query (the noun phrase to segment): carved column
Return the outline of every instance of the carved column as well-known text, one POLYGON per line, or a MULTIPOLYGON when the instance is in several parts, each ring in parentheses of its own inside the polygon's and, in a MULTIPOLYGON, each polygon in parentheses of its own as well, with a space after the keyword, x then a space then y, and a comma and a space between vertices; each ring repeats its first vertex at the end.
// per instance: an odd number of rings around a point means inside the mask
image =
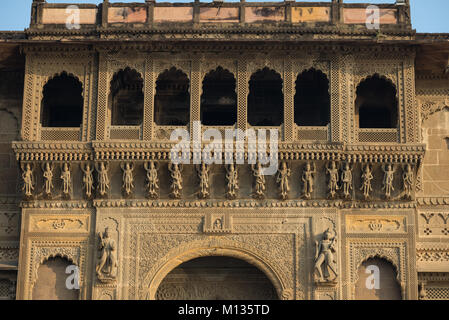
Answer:
POLYGON ((332 55, 330 62, 330 89, 330 120, 330 141, 335 142, 341 141, 340 132, 341 134, 341 125, 342 121, 341 116, 345 111, 340 104, 340 87, 339 83, 340 67, 341 66, 339 56, 337 55, 332 55))
POLYGON ((404 60, 403 67, 403 79, 404 87, 402 88, 403 92, 404 100, 404 112, 406 120, 405 127, 405 136, 403 139, 401 136, 401 142, 412 143, 416 143, 420 142, 419 131, 419 121, 418 110, 416 102, 415 85, 415 71, 414 67, 415 55, 413 52, 408 58, 404 60))
POLYGON ((244 57, 238 60, 237 85, 237 128, 245 131, 247 128, 247 100, 249 85, 248 80, 247 67, 247 63, 244 57))
POLYGON ((294 90, 295 92, 292 67, 292 63, 291 59, 286 59, 284 66, 284 141, 291 141, 295 140, 294 119, 294 90))
POLYGON ((191 140, 195 136, 199 134, 201 137, 201 132, 193 132, 194 128, 193 123, 196 121, 200 121, 200 112, 201 90, 201 61, 198 59, 192 61, 191 74, 190 80, 191 92, 191 96, 190 119, 190 128, 191 140))
POLYGON ((108 79, 108 67, 107 54, 100 52, 99 57, 99 64, 98 87, 97 112, 96 127, 96 140, 104 140, 108 138, 107 131, 107 116, 108 92, 109 88, 108 79))
POLYGON ((145 59, 144 91, 144 103, 143 126, 143 140, 152 140, 153 136, 154 120, 154 77, 153 60, 150 56, 145 59))

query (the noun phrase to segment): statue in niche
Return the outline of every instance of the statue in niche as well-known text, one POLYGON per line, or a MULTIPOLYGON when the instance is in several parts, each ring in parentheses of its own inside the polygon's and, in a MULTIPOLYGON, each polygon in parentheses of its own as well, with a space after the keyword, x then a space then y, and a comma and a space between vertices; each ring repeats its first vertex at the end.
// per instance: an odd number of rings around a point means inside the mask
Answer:
POLYGON ((226 166, 225 165, 226 170, 227 188, 226 197, 230 200, 236 199, 239 188, 238 179, 238 169, 237 169, 235 164, 233 163, 226 166))
POLYGON ((351 191, 353 188, 353 183, 352 168, 351 168, 349 163, 347 161, 344 166, 342 171, 341 178, 343 193, 345 199, 351 199, 351 191))
POLYGON ((98 175, 98 187, 100 195, 100 196, 104 196, 107 194, 107 190, 110 188, 110 184, 108 176, 108 172, 109 166, 103 162, 101 162, 98 167, 98 164, 95 165, 98 175))
POLYGON ((326 166, 326 170, 329 176, 328 188, 329 190, 329 198, 333 200, 336 196, 337 192, 339 189, 338 183, 339 181, 339 171, 338 169, 335 161, 331 161, 330 165, 326 166))
POLYGON ((263 169, 259 161, 257 161, 256 165, 252 164, 251 167, 253 174, 255 178, 255 189, 254 198, 258 199, 262 199, 266 198, 264 193, 266 189, 265 182, 265 177, 263 174, 263 169))
POLYGON ((121 168, 123 172, 123 183, 122 187, 124 192, 127 197, 131 194, 134 187, 134 179, 133 175, 134 165, 128 162, 124 164, 122 163, 120 164, 121 168))
POLYGON ((200 180, 200 190, 198 193, 198 197, 201 199, 206 199, 210 196, 209 189, 210 184, 209 183, 209 177, 210 165, 207 164, 203 162, 202 161, 201 165, 196 167, 197 172, 199 180, 200 180))
POLYGON ((99 260, 96 267, 96 272, 97 276, 100 281, 108 281, 115 280, 117 273, 116 241, 110 237, 108 226, 106 227, 104 233, 99 232, 98 234, 100 242, 99 249, 100 253, 99 260))
POLYGON ((364 169, 364 171, 361 177, 362 179, 362 186, 359 190, 363 191, 365 201, 366 199, 367 201, 370 197, 370 193, 372 192, 372 187, 371 182, 373 179, 374 178, 371 170, 371 166, 368 164, 367 164, 364 169))
POLYGON ((310 162, 307 162, 304 168, 303 173, 301 179, 303 183, 303 197, 306 199, 310 199, 313 192, 314 184, 314 180, 316 172, 316 167, 314 162, 313 165, 313 170, 310 162))
POLYGON ((283 161, 281 164, 280 168, 278 171, 276 181, 279 185, 280 196, 282 200, 284 200, 288 199, 288 192, 290 191, 289 182, 288 180, 291 174, 291 169, 288 167, 287 162, 283 161))
POLYGON ((168 168, 171 173, 171 180, 172 178, 171 187, 171 192, 170 196, 175 199, 177 199, 181 198, 182 190, 182 182, 183 184, 182 175, 183 166, 184 165, 180 164, 168 163, 168 168))
POLYGON ((43 165, 42 170, 43 168, 44 186, 44 192, 47 197, 51 196, 51 193, 54 186, 53 183, 53 169, 54 169, 53 165, 48 162, 44 164, 43 165))
POLYGON ((403 177, 402 175, 403 180, 404 194, 405 199, 411 200, 412 199, 412 195, 414 182, 414 173, 411 165, 407 164, 403 170, 403 177))
POLYGON ((159 196, 159 186, 158 171, 159 167, 157 163, 153 161, 148 162, 150 163, 146 163, 145 162, 144 167, 147 173, 147 185, 148 197, 152 199, 157 199, 159 196))
POLYGON ((392 199, 391 198, 391 192, 395 190, 393 185, 395 169, 392 165, 393 164, 388 164, 386 167, 382 165, 382 169, 384 172, 383 186, 382 188, 385 192, 385 196, 386 200, 392 199))
POLYGON ((84 174, 83 177, 83 181, 85 193, 88 198, 90 198, 92 195, 93 183, 94 182, 93 175, 94 168, 92 166, 92 169, 89 162, 84 166, 82 163, 80 167, 84 174))
POLYGON ((334 253, 336 253, 336 237, 328 228, 323 234, 321 241, 315 241, 316 247, 315 261, 314 270, 314 278, 316 283, 334 283, 338 276, 337 269, 337 262, 334 253), (335 277, 331 278, 331 270, 335 277))
POLYGON ((25 196, 30 197, 32 196, 32 193, 34 189, 34 178, 33 174, 34 166, 33 166, 29 163, 28 163, 24 166, 22 163, 22 172, 23 170, 22 177, 24 184, 21 190, 25 191, 25 196))
POLYGON ((62 167, 61 175, 60 178, 61 178, 63 182, 62 191, 64 196, 69 196, 71 189, 71 176, 70 167, 68 163, 64 163, 62 167))
POLYGON ((213 227, 214 230, 222 230, 223 228, 223 222, 221 218, 217 218, 214 222, 213 227))

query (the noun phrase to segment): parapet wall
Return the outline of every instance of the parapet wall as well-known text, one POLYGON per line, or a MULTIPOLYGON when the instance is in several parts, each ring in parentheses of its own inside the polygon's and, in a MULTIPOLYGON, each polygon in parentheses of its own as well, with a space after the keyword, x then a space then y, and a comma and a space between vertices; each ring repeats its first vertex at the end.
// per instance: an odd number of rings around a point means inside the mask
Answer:
MULTIPOLYGON (((330 2, 297 2, 293 1, 275 2, 248 2, 243 1, 231 3, 215 1, 211 3, 202 3, 198 1, 187 3, 159 3, 147 0, 143 3, 110 3, 106 1, 99 5, 91 4, 82 4, 76 5, 79 9, 79 22, 82 28, 87 28, 95 26, 110 27, 121 27, 125 26, 142 27, 150 27, 155 25, 179 23, 184 24, 209 24, 237 25, 241 24, 252 25, 265 24, 311 26, 338 26, 345 25, 357 28, 358 24, 365 27, 368 15, 366 10, 369 4, 341 3, 341 0, 334 0, 330 2)), ((31 28, 46 28, 65 25, 73 13, 68 7, 68 4, 54 4, 47 3, 43 0, 34 0, 32 12, 31 28)), ((394 4, 377 4, 380 16, 380 24, 395 29, 411 30, 409 0, 394 4)))

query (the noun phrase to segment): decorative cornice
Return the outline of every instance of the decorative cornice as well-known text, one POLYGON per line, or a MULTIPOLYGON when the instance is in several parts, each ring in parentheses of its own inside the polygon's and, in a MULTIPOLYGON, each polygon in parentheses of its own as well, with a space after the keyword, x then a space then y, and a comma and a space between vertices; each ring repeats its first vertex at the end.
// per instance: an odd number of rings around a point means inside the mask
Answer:
POLYGON ((37 201, 22 201, 19 207, 27 209, 33 208, 40 209, 83 209, 92 208, 92 203, 85 201, 46 201, 41 200, 37 201))

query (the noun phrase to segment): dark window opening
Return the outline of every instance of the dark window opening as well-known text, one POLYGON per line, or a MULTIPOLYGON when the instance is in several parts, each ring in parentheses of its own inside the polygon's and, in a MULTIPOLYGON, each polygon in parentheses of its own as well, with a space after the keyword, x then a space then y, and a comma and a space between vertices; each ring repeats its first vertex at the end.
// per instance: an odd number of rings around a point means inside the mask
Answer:
POLYGON ((47 82, 43 89, 43 97, 42 104, 41 123, 43 127, 80 127, 82 123, 83 106, 82 85, 79 80, 72 76, 67 75, 65 72, 55 77, 47 82))
POLYGON ((300 74, 296 81, 296 93, 294 97, 294 120, 297 125, 302 126, 325 126, 329 124, 330 120, 330 106, 329 83, 326 75, 320 71, 310 69, 300 74))
POLYGON ((251 126, 279 126, 283 123, 284 111, 284 98, 282 88, 283 83, 280 75, 276 72, 267 68, 258 71, 252 75, 249 84, 248 109, 248 121, 251 126))
POLYGON ((203 92, 201 98, 201 120, 203 125, 215 125, 220 126, 233 125, 236 123, 237 113, 237 95, 235 91, 236 85, 236 81, 232 73, 219 67, 217 69, 208 73, 205 77, 203 83, 203 92))
POLYGON ((398 124, 398 104, 396 96, 396 90, 393 84, 389 81, 376 75, 367 79, 360 84, 357 89, 357 96, 355 104, 356 119, 358 116, 359 128, 397 128, 398 124))
POLYGON ((157 125, 164 125, 183 126, 188 124, 190 120, 190 103, 189 80, 186 74, 173 67, 160 74, 156 82, 156 93, 154 103, 155 110, 154 115, 154 120, 157 125))
POLYGON ((143 105, 144 101, 143 86, 143 80, 140 74, 135 70, 131 70, 129 67, 124 69, 115 74, 111 82, 111 123, 113 125, 141 125, 143 118, 143 105))

